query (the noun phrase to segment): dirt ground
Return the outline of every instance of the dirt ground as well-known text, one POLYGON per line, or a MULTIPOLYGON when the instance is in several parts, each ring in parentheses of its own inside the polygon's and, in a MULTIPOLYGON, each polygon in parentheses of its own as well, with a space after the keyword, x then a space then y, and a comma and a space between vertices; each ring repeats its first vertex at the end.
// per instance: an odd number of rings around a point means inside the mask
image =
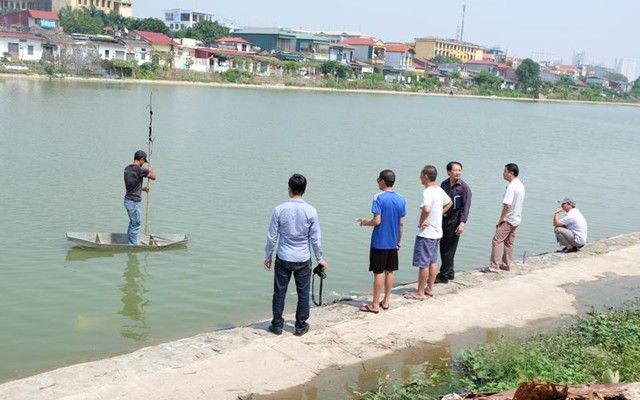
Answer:
POLYGON ((526 259, 515 264, 511 271, 498 274, 485 274, 477 270, 458 274, 454 283, 436 286, 435 297, 422 301, 403 299, 404 293, 415 289, 415 285, 394 288, 390 309, 376 314, 359 312, 358 307, 368 299, 362 298, 311 309, 311 331, 302 337, 293 336, 291 322, 280 337, 267 332, 268 320, 232 329, 205 333, 189 338, 142 349, 126 355, 68 367, 0 385, 0 399, 154 399, 227 399, 248 398, 252 394, 269 394, 307 382, 326 368, 350 365, 403 350, 421 343, 441 341, 448 335, 478 328, 521 327, 538 320, 576 315, 580 306, 566 286, 592 283, 611 275, 636 278, 640 275, 640 232, 614 237, 590 243, 580 252, 571 254, 548 253, 526 259), (445 307, 446 313, 438 312, 445 307))

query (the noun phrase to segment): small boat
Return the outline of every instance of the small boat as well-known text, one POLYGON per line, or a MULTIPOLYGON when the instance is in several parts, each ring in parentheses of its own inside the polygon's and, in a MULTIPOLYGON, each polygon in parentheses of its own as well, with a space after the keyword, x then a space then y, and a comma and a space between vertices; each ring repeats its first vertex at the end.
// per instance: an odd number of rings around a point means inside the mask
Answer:
POLYGON ((186 246, 188 239, 187 235, 183 234, 138 234, 138 245, 129 245, 126 233, 111 233, 89 232, 67 232, 66 235, 68 240, 74 243, 76 247, 109 250, 155 250, 186 246))

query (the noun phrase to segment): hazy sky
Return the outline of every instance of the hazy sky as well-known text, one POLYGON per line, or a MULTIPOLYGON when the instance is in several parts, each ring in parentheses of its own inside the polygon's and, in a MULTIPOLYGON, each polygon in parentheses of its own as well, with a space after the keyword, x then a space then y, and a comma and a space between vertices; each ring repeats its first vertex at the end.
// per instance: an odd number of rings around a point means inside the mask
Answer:
POLYGON ((640 0, 610 0, 606 2, 539 0, 532 2, 517 0, 411 0, 393 2, 350 0, 322 0, 318 2, 253 0, 236 1, 222 0, 133 0, 133 16, 163 18, 162 9, 181 8, 214 13, 218 19, 233 21, 237 26, 283 27, 325 30, 358 31, 387 42, 412 42, 414 38, 431 36, 455 39, 462 20, 462 5, 466 4, 463 40, 484 46, 498 46, 508 51, 508 56, 531 57, 534 52, 548 52, 570 65, 574 50, 582 50, 590 53, 592 62, 601 62, 613 68, 615 58, 632 58, 640 63, 640 42, 638 24, 640 17, 640 0))

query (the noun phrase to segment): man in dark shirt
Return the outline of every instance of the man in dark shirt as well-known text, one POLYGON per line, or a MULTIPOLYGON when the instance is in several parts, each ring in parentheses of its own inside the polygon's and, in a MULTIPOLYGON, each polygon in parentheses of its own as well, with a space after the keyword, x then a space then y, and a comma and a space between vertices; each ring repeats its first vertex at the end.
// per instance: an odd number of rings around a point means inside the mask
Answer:
POLYGON ((124 202, 124 206, 127 211, 129 218, 129 222, 127 234, 129 245, 138 245, 137 234, 141 224, 141 209, 140 204, 142 191, 149 192, 149 187, 143 187, 143 178, 146 177, 152 180, 156 180, 156 174, 149 163, 147 168, 142 166, 147 162, 147 155, 144 151, 140 150, 134 154, 134 159, 133 163, 125 167, 124 172, 124 179, 126 191, 124 202))
POLYGON ((462 164, 456 161, 452 161, 447 164, 447 172, 450 177, 441 183, 441 187, 449 196, 452 200, 453 204, 451 208, 443 215, 442 228, 443 226, 443 236, 440 242, 441 267, 436 279, 435 283, 447 283, 455 278, 454 265, 454 259, 459 239, 462 234, 469 215, 472 194, 470 189, 466 182, 461 179, 462 169, 462 164))

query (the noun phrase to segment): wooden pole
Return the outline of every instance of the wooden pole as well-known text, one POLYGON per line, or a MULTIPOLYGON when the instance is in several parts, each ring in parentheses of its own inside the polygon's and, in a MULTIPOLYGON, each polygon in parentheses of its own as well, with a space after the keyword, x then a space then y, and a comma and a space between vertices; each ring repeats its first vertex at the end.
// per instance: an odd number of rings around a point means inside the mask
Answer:
MULTIPOLYGON (((150 94, 149 111, 150 109, 150 119, 148 131, 148 149, 147 158, 148 168, 151 164, 151 158, 153 149, 152 146, 153 143, 152 130, 153 113, 152 108, 152 91, 150 94)), ((145 216, 145 227, 144 231, 147 236, 149 234, 148 227, 149 223, 150 203, 150 190, 148 190, 147 193, 146 205, 145 216)), ((151 187, 151 179, 147 178, 147 187, 150 189, 151 187)))

